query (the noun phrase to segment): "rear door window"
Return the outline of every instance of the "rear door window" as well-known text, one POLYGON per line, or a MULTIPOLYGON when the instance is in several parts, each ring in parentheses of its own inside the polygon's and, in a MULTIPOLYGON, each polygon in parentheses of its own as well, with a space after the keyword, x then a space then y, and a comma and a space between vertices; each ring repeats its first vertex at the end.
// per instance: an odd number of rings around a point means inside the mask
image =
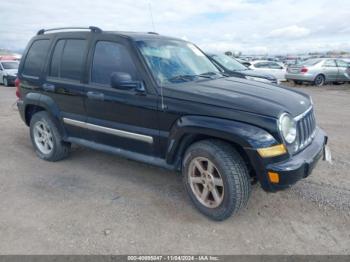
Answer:
POLYGON ((60 70, 62 53, 65 42, 65 40, 59 40, 56 44, 52 57, 50 68, 50 72, 49 75, 55 77, 60 77, 60 70))
POLYGON ((84 57, 87 45, 87 40, 81 39, 62 39, 57 42, 53 53, 51 62, 50 67, 50 71, 49 75, 53 77, 79 81, 81 77, 84 66, 84 57))
POLYGON ((49 49, 50 41, 46 39, 42 39, 44 40, 38 40, 34 41, 29 50, 26 57, 23 68, 23 74, 25 75, 39 77, 41 73, 43 66, 45 62, 45 59, 49 49))
POLYGON ((260 63, 256 63, 254 66, 254 67, 259 68, 268 68, 269 67, 267 62, 258 62, 260 63))
POLYGON ((335 60, 327 60, 324 62, 324 66, 327 67, 336 67, 336 65, 335 60))
POLYGON ((271 62, 269 64, 269 68, 272 69, 283 69, 280 67, 282 66, 277 63, 271 62))

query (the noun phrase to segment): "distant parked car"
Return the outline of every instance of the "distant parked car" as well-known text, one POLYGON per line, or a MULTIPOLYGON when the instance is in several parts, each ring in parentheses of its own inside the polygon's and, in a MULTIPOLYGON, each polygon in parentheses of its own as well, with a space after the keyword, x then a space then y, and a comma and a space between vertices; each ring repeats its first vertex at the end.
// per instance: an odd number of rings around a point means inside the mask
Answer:
POLYGON ((19 63, 18 61, 6 60, 1 60, 0 63, 0 83, 6 86, 13 85, 17 76, 17 74, 19 63))
POLYGON ((286 76, 287 80, 291 80, 298 84, 305 82, 310 82, 317 86, 321 86, 327 83, 333 83, 345 82, 350 81, 350 65, 342 59, 320 58, 315 59, 310 59, 297 65, 292 66, 288 67, 286 76))
POLYGON ((277 84, 277 80, 273 75, 257 72, 250 69, 239 62, 236 59, 223 54, 210 54, 209 57, 216 66, 220 69, 226 74, 230 76, 238 77, 261 82, 273 83, 277 84))
POLYGON ((250 66, 249 68, 257 72, 269 74, 273 75, 276 79, 277 79, 278 83, 282 81, 286 81, 285 75, 286 73, 286 67, 285 67, 280 63, 274 61, 260 60, 255 60, 257 61, 252 61, 250 66))

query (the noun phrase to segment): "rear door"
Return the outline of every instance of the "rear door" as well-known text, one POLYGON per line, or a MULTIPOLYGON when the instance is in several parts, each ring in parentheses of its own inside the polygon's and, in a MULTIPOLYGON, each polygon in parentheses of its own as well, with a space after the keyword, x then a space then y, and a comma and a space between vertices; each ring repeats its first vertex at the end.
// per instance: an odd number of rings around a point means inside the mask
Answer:
POLYGON ((84 87, 82 83, 83 73, 85 69, 89 40, 89 35, 85 34, 77 36, 77 34, 72 35, 58 36, 55 40, 46 71, 47 76, 43 82, 42 87, 46 95, 53 99, 53 101, 57 104, 65 126, 68 136, 73 137, 89 138, 89 133, 87 130, 76 125, 71 124, 72 121, 86 122, 86 115, 83 98, 84 94, 84 87))
POLYGON ((322 67, 322 71, 323 73, 326 77, 326 81, 331 81, 329 82, 336 81, 337 81, 338 75, 338 68, 334 59, 328 59, 323 63, 322 67))
POLYGON ((350 65, 344 61, 340 59, 338 59, 337 58, 336 63, 338 67, 338 74, 337 81, 349 81, 350 79, 350 65))
POLYGON ((150 155, 157 155, 159 131, 157 117, 157 109, 158 97, 155 92, 151 89, 146 80, 146 74, 140 69, 139 62, 135 50, 126 39, 110 35, 99 35, 93 43, 90 55, 90 63, 89 78, 85 87, 86 96, 85 103, 88 118, 87 122, 92 134, 92 140, 101 144, 120 148, 139 153, 150 155), (126 90, 111 88, 111 74, 115 72, 121 72, 128 73, 134 81, 141 81, 145 84, 146 92, 141 94, 132 89, 126 90))

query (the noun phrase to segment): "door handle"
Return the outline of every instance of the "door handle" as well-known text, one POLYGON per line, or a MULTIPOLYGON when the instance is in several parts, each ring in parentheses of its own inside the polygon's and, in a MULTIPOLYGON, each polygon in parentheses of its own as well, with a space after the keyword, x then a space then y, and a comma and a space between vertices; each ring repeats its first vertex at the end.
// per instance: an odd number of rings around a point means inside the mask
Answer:
POLYGON ((46 83, 45 82, 42 86, 42 87, 45 91, 54 92, 55 92, 55 85, 46 83))
POLYGON ((97 92, 89 91, 88 93, 87 91, 87 96, 89 99, 98 100, 104 100, 104 94, 99 92, 97 92))

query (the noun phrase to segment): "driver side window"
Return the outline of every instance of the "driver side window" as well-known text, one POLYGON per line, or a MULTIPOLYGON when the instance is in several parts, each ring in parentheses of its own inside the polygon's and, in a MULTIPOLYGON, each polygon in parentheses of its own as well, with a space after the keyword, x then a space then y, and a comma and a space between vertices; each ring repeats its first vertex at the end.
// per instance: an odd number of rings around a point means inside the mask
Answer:
POLYGON ((130 74, 133 80, 137 80, 137 74, 136 67, 127 49, 122 45, 114 42, 104 41, 100 41, 96 44, 95 48, 92 66, 91 71, 91 82, 104 85, 110 85, 111 81, 111 77, 112 73, 117 72, 122 72, 130 74))

